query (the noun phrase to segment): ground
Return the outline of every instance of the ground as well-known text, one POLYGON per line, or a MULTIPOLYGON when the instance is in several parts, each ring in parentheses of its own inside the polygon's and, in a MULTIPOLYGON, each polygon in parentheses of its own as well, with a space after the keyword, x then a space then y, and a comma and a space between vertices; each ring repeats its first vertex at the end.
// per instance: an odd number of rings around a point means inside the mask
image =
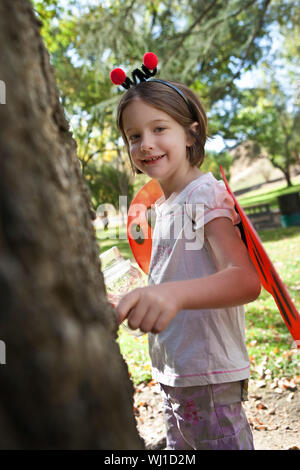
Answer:
MULTIPOLYGON (((245 411, 253 432, 255 449, 260 450, 300 450, 300 375, 292 379, 276 379, 272 382, 250 380, 249 387, 249 400, 244 405, 245 411)), ((147 449, 165 449, 165 434, 163 414, 163 407, 158 384, 153 381, 149 384, 136 386, 134 398, 134 408, 138 430, 145 442, 147 449)))

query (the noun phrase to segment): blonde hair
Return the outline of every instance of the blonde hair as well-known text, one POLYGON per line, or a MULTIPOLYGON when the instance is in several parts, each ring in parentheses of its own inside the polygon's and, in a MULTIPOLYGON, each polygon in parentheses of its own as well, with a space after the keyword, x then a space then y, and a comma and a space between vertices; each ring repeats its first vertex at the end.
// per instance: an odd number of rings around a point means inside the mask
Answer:
POLYGON ((191 166, 201 166, 205 157, 205 152, 204 148, 207 136, 207 119, 204 107, 196 95, 185 85, 180 83, 167 81, 178 88, 184 95, 191 105, 188 106, 183 97, 174 89, 162 83, 149 80, 138 84, 128 89, 119 102, 117 113, 117 124, 122 136, 128 152, 132 169, 134 173, 143 173, 134 166, 130 155, 129 144, 124 131, 122 120, 122 114, 126 106, 134 100, 139 99, 150 105, 167 113, 183 127, 193 138, 193 144, 187 148, 187 157, 191 166), (198 122, 198 127, 195 131, 189 128, 194 122, 198 122))

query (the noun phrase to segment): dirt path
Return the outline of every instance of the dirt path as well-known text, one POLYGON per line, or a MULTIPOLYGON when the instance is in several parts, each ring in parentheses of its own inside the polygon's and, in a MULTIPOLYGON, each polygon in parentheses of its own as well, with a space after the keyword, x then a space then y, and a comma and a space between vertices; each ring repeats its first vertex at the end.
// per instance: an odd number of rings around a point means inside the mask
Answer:
MULTIPOLYGON (((269 384, 263 381, 250 381, 249 388, 249 401, 245 403, 244 407, 253 432, 255 448, 257 450, 286 450, 291 449, 300 450, 300 377, 293 379, 276 380, 269 384)), ((139 433, 145 441, 147 449, 165 449, 165 437, 163 413, 163 408, 158 384, 150 381, 150 385, 137 386, 135 394, 135 414, 139 433)))

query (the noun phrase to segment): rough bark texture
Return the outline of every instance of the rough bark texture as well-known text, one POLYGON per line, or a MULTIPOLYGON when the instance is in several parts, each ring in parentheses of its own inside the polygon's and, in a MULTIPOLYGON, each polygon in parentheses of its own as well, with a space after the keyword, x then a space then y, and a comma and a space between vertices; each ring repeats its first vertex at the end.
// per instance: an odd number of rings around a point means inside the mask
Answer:
POLYGON ((0 365, 0 449, 140 449, 143 445, 137 432, 133 412, 133 388, 116 341, 116 320, 114 311, 107 302, 90 211, 89 196, 83 181, 76 153, 76 145, 68 129, 49 62, 49 56, 43 45, 39 31, 40 26, 36 20, 29 0, 0 0, 0 79, 6 83, 6 104, 0 105, 0 338, 6 345, 6 365, 0 365))

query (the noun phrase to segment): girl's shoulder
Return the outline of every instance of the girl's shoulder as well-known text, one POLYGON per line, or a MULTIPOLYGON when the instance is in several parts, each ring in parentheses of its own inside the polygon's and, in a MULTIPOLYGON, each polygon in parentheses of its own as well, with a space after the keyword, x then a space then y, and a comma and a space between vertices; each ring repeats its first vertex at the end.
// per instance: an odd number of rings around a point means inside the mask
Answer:
POLYGON ((187 195, 186 202, 188 213, 194 214, 195 206, 196 208, 198 203, 204 206, 204 223, 208 222, 214 218, 219 217, 229 217, 232 221, 234 225, 238 224, 240 222, 240 218, 236 211, 234 202, 227 190, 225 184, 222 180, 218 180, 210 173, 208 173, 198 178, 190 188, 189 192, 187 195))
POLYGON ((230 196, 226 189, 224 182, 216 179, 210 171, 201 175, 196 179, 191 182, 179 193, 173 193, 166 201, 163 196, 156 201, 155 205, 155 209, 157 213, 161 214, 169 212, 179 205, 182 205, 192 203, 199 203, 209 207, 214 207, 228 199, 230 196))
POLYGON ((185 203, 187 200, 194 192, 196 190, 197 194, 199 192, 200 188, 204 188, 212 184, 213 180, 218 181, 214 177, 210 171, 201 175, 189 183, 179 192, 173 192, 166 200, 164 195, 157 199, 155 203, 155 207, 159 212, 163 210, 169 209, 174 206, 185 203))
POLYGON ((202 203, 209 206, 214 205, 219 198, 224 197, 228 194, 224 182, 221 180, 217 180, 211 172, 209 172, 202 175, 191 183, 186 188, 186 202, 191 203, 195 202, 198 203, 202 203))

